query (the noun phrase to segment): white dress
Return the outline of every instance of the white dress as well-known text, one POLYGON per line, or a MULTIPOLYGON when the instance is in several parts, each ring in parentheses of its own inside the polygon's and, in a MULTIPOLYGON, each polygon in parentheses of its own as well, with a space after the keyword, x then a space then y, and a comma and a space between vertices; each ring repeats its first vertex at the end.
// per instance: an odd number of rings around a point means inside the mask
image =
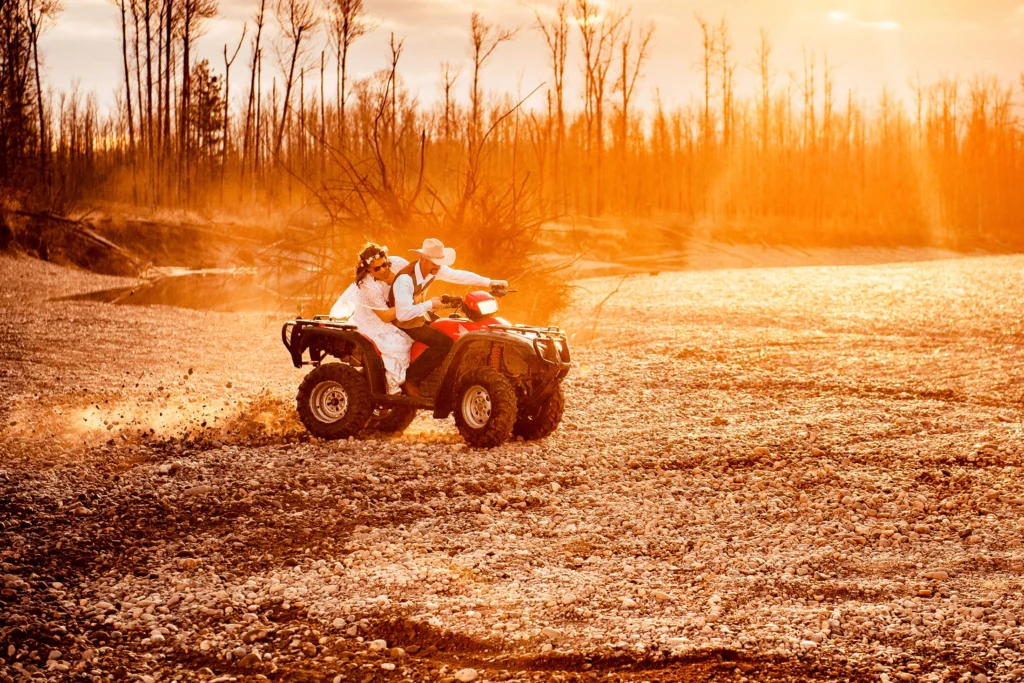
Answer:
POLYGON ((387 298, 391 285, 368 276, 360 283, 353 283, 341 296, 331 309, 331 317, 347 319, 358 327, 359 331, 374 342, 381 354, 386 373, 388 392, 392 394, 400 393, 400 385, 404 382, 410 362, 410 351, 414 341, 395 325, 383 322, 374 311, 388 309, 387 298))

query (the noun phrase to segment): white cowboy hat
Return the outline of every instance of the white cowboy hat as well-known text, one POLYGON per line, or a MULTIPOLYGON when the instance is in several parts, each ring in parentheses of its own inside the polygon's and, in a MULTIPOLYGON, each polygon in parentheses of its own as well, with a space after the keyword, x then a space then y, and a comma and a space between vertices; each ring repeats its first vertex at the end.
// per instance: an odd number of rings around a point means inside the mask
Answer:
POLYGON ((450 266, 456 261, 456 252, 454 248, 446 248, 440 240, 433 238, 427 238, 420 249, 411 249, 410 251, 441 266, 450 266))

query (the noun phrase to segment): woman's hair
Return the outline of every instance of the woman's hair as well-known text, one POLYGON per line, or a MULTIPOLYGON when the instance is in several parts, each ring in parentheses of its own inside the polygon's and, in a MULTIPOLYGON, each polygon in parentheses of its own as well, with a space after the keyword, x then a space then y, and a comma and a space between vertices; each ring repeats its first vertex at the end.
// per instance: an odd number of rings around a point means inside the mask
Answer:
POLYGON ((356 270, 356 282, 361 283, 370 272, 370 267, 371 263, 381 257, 387 258, 388 251, 386 246, 381 246, 371 242, 365 244, 359 254, 359 259, 356 270))

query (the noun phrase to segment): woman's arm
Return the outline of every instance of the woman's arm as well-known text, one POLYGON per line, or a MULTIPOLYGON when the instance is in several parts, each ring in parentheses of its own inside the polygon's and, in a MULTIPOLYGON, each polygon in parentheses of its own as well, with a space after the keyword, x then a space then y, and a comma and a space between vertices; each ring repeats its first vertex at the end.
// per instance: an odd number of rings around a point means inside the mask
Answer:
POLYGON ((383 309, 374 309, 374 313, 385 323, 390 323, 396 319, 396 308, 394 307, 383 309))

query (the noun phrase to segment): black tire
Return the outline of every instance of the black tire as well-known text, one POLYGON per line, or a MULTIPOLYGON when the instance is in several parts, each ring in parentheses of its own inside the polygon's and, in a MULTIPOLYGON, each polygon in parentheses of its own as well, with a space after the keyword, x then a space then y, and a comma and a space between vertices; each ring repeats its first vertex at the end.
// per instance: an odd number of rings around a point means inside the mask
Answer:
POLYGON ((564 411, 565 403, 564 391, 560 383, 541 405, 537 406, 528 415, 521 410, 513 428, 513 435, 521 437, 525 440, 537 440, 547 437, 555 431, 561 422, 564 411))
POLYGON ((381 406, 374 410, 365 429, 365 433, 378 433, 400 434, 404 432, 415 419, 418 409, 410 406, 381 406))
POLYGON ((330 440, 343 439, 357 435, 365 428, 371 413, 371 392, 364 375, 348 365, 337 363, 329 363, 318 367, 307 374, 300 385, 297 398, 297 408, 301 422, 314 437, 330 440), (337 405, 343 400, 344 406, 337 405))
POLYGON ((492 368, 483 366, 472 371, 459 382, 454 406, 455 420, 460 433, 469 445, 480 448, 490 448, 500 445, 510 438, 516 417, 517 403, 514 389, 508 379, 492 368))

